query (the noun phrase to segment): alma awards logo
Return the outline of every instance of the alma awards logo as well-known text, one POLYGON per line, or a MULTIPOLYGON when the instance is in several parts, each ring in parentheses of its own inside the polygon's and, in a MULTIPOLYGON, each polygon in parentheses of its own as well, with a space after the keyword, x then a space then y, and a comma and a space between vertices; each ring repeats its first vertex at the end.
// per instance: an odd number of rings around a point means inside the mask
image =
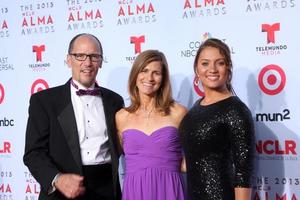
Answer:
POLYGON ((133 3, 133 1, 119 1, 119 7, 117 16, 118 16, 117 20, 117 24, 118 26, 134 24, 153 23, 157 21, 156 16, 156 9, 152 2, 151 1, 147 3, 141 2, 133 3))
POLYGON ((270 11, 274 11, 280 9, 296 8, 296 0, 245 0, 247 1, 246 8, 246 12, 253 12, 270 11))
POLYGON ((103 3, 101 1, 85 0, 83 1, 79 0, 73 1, 75 0, 67 0, 68 12, 68 23, 67 30, 70 31, 93 29, 101 28, 104 26, 103 19, 103 14, 100 8, 99 3, 103 3))
POLYGON ((4 20, 3 18, 1 19, 0 20, 0 38, 4 38, 9 37, 9 28, 7 20, 5 18, 6 16, 5 16, 8 12, 8 8, 6 7, 0 7, 0 16, 3 17, 4 17, 4 20))
POLYGON ((1 181, 0 186, 0 199, 3 200, 13 200, 13 193, 14 191, 11 183, 13 176, 13 175, 12 171, 8 171, 2 170, 0 172, 0 177, 1 181))
POLYGON ((184 19, 190 19, 202 17, 208 17, 222 15, 228 14, 227 13, 225 5, 225 0, 185 0, 184 3, 183 9, 184 11, 182 17, 184 19))
POLYGON ((19 6, 21 10, 22 20, 22 26, 21 35, 43 34, 46 34, 55 32, 54 20, 51 14, 49 14, 53 11, 51 11, 54 7, 54 2, 50 1, 46 1, 48 2, 39 2, 35 4, 24 4, 19 6))
POLYGON ((32 200, 37 200, 40 192, 40 186, 36 180, 34 178, 30 172, 26 171, 24 173, 26 185, 25 186, 25 196, 26 200, 28 199, 32 200))
POLYGON ((0 38, 9 37, 9 35, 8 24, 6 20, 1 21, 0 19, 0 38))

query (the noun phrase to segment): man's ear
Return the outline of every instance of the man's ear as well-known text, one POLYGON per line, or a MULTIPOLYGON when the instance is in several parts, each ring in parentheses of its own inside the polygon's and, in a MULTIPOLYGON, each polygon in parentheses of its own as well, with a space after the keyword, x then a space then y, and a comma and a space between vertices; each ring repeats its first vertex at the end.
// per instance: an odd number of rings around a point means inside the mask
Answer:
POLYGON ((66 58, 66 62, 69 68, 71 68, 71 59, 72 59, 70 55, 68 54, 66 58))

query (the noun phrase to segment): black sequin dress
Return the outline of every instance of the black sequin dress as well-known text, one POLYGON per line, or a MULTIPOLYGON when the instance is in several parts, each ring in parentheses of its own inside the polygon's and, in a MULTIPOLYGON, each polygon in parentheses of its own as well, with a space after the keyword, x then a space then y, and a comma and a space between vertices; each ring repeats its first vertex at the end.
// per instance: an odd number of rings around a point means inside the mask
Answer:
POLYGON ((234 200, 234 187, 251 187, 251 177, 253 168, 254 144, 254 132, 253 123, 250 111, 244 103, 235 95, 210 105, 202 106, 200 104, 201 99, 197 101, 191 109, 183 119, 179 128, 182 138, 182 144, 185 152, 187 168, 187 176, 189 200, 234 200))

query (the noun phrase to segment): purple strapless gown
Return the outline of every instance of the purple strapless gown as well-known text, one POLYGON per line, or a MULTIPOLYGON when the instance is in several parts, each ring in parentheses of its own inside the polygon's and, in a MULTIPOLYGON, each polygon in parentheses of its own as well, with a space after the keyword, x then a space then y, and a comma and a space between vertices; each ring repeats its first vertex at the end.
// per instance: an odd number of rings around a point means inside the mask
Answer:
POLYGON ((125 154, 125 174, 122 198, 124 200, 184 200, 183 181, 180 172, 180 168, 182 156, 182 151, 179 139, 177 128, 172 126, 165 126, 154 131, 149 136, 137 129, 128 129, 123 132, 123 146, 125 154))

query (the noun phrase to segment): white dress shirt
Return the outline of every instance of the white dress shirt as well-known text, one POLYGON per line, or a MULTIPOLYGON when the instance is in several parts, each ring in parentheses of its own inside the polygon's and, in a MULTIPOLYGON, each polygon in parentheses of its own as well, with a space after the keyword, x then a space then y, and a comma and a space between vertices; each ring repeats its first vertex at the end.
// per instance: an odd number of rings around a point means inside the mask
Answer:
MULTIPOLYGON (((103 105, 102 98, 99 96, 94 96, 88 95, 78 96, 76 93, 77 89, 70 84, 71 90, 71 99, 75 115, 78 133, 81 152, 82 165, 94 165, 107 163, 111 162, 111 156, 109 150, 109 143, 108 139, 107 130, 103 105)), ((74 80, 73 81, 78 87, 78 89, 86 89, 79 83, 74 80)), ((95 84, 93 84, 89 89, 94 89, 95 84)))

